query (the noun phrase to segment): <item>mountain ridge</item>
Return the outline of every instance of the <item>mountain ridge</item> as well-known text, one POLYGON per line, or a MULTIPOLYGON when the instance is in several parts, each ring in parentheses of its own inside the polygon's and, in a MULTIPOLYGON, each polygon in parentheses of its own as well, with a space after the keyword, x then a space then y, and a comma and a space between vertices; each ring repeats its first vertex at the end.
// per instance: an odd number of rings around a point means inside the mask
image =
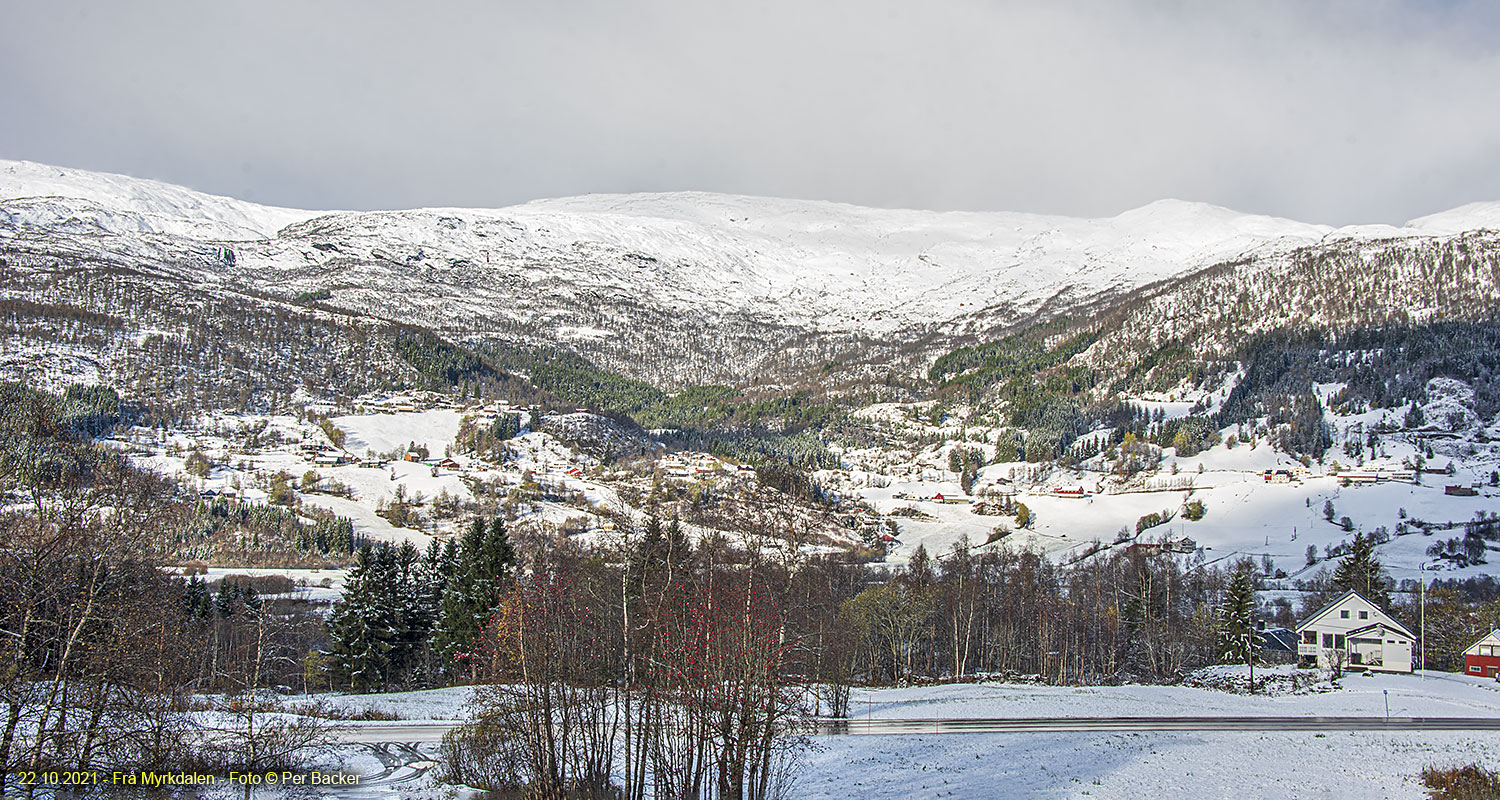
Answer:
MULTIPOLYGON (((1264 276, 1319 252, 1364 251, 1372 257, 1399 247, 1407 261, 1447 251, 1421 242, 1443 242, 1500 221, 1500 204, 1473 204, 1415 220, 1414 227, 1314 225, 1188 201, 1162 200, 1106 218, 1087 219, 1009 212, 921 211, 695 192, 585 196, 539 200, 507 208, 316 212, 260 206, 147 180, 0 160, 0 253, 10 261, 0 300, 48 304, 94 314, 120 314, 107 285, 126 270, 155 298, 188 306, 244 302, 267 306, 270 316, 322 315, 319 327, 340 317, 425 328, 459 343, 499 342, 569 349, 619 372, 662 385, 779 383, 818 364, 857 364, 867 380, 924 373, 928 361, 958 346, 994 338, 1021 325, 1075 312, 1090 315, 1128 300, 1199 287, 1228 292, 1221 281, 1193 278, 1233 264, 1233 286, 1256 283, 1268 298, 1280 290, 1264 276)), ((1146 321, 1136 325, 1143 342, 1176 324, 1146 321)), ((1301 292, 1324 293, 1304 274, 1301 292)), ((1441 306, 1442 292, 1416 286, 1441 306)), ((26 364, 24 347, 5 363, 26 364)), ((1163 309, 1193 306, 1174 300, 1163 309)))
MULTIPOLYGON (((381 211, 316 211, 267 207, 137 178, 0 160, 0 215, 13 227, 136 239, 147 256, 146 239, 165 236, 233 247, 239 268, 259 286, 287 285, 291 295, 331 290, 330 304, 343 305, 334 284, 413 290, 412 282, 364 268, 370 265, 420 265, 429 272, 421 283, 436 287, 457 267, 468 284, 507 274, 528 285, 546 281, 549 268, 574 285, 634 294, 668 314, 695 307, 726 313, 738 310, 818 331, 883 336, 907 328, 981 319, 1005 324, 1060 298, 1124 291, 1238 258, 1294 249, 1357 230, 1309 224, 1189 201, 1162 200, 1110 217, 1089 219, 1015 212, 931 211, 871 208, 839 203, 703 193, 602 194, 538 200, 498 209, 433 208, 381 211)), ((1477 212, 1444 213, 1422 218, 1429 226, 1450 228, 1477 212)), ((1381 228, 1381 235, 1433 235, 1424 231, 1381 228)), ((359 313, 373 310, 368 302, 343 306, 359 313)))

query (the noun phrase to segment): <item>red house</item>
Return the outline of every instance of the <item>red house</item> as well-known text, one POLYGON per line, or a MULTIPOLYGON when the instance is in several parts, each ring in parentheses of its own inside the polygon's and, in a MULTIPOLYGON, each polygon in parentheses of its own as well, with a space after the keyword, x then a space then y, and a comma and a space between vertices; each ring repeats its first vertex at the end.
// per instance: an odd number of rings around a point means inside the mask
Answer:
POLYGON ((1500 630, 1493 630, 1464 651, 1466 670, 1466 674, 1478 677, 1496 677, 1500 672, 1500 630))

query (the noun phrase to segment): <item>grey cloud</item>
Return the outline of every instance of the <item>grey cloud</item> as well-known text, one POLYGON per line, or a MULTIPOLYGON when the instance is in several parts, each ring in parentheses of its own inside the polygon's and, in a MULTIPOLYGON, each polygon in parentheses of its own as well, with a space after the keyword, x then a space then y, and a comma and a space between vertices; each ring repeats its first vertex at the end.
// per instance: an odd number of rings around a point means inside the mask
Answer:
POLYGON ((492 206, 567 194, 690 189, 823 199, 877 205, 1106 215, 1169 196, 1319 222, 1395 222, 1476 200, 1500 198, 1498 13, 1488 4, 1345 3, 1005 3, 783 2, 757 3, 386 3, 346 2, 10 4, 0 42, 0 156, 142 175, 266 203, 319 208, 383 208, 435 205, 492 206))

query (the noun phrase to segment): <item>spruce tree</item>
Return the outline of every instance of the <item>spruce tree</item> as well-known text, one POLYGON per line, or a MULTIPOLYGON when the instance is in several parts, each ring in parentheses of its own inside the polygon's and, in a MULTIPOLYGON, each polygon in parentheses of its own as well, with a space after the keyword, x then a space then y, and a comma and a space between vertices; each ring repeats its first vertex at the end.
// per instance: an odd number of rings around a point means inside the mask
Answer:
POLYGON ((691 554, 692 548, 678 518, 674 516, 669 523, 666 533, 666 543, 669 574, 674 570, 682 568, 686 563, 691 554))
POLYGON ((668 544, 663 526, 659 518, 653 515, 648 517, 641 531, 641 537, 629 555, 627 566, 627 590, 632 597, 645 595, 648 576, 655 573, 657 567, 664 564, 667 558, 668 544))
POLYGON ((382 607, 385 603, 381 581, 388 579, 388 570, 382 568, 381 556, 386 547, 378 551, 366 542, 358 551, 355 564, 346 577, 343 595, 335 602, 329 621, 331 643, 331 672, 336 685, 341 684, 356 692, 374 691, 382 687, 388 676, 394 631, 389 618, 391 609, 382 607))
POLYGON ((392 676, 400 685, 409 685, 415 677, 420 653, 431 631, 432 622, 424 613, 421 589, 420 557, 414 545, 408 540, 397 548, 388 549, 390 563, 386 596, 387 612, 393 624, 392 676))
POLYGON ((1243 559, 1235 564, 1219 613, 1218 641, 1221 660, 1227 663, 1248 663, 1257 649, 1257 636, 1255 632, 1255 565, 1248 559, 1243 559))
POLYGON ((194 618, 202 620, 210 618, 213 612, 213 600, 206 583, 197 576, 192 575, 186 585, 184 591, 184 604, 190 615, 194 618))
POLYGON ((1332 578, 1333 587, 1340 592, 1351 590, 1359 593, 1382 609, 1389 609, 1391 602, 1389 590, 1389 580, 1384 574, 1383 566, 1375 556, 1374 551, 1376 544, 1373 537, 1362 533, 1355 536, 1348 554, 1339 563, 1332 578))
POLYGON ((457 552, 456 565, 443 593, 434 646, 441 664, 453 668, 461 656, 469 651, 488 618, 503 589, 511 578, 515 559, 502 519, 496 518, 488 523, 481 517, 477 517, 465 533, 457 552))

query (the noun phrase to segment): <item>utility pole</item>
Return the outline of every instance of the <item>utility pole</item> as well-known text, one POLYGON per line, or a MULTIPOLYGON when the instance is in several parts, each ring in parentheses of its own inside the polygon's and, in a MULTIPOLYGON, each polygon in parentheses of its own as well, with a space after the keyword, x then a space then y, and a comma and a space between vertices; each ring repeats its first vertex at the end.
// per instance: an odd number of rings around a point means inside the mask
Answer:
POLYGON ((1425 681, 1425 671, 1426 667, 1425 656, 1425 561, 1419 564, 1420 582, 1420 667, 1422 672, 1421 676, 1421 680, 1425 681))
POLYGON ((1249 665, 1249 693, 1253 695, 1255 691, 1254 682, 1254 665, 1255 655, 1254 638, 1256 635, 1254 629, 1244 634, 1246 649, 1247 662, 1249 665))

